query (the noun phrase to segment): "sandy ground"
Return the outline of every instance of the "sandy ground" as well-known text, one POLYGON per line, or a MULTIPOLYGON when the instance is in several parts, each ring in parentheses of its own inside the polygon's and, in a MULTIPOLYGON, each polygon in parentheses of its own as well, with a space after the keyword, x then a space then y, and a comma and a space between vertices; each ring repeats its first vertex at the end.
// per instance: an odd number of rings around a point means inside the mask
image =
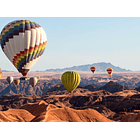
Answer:
MULTIPOLYGON (((60 78, 63 73, 64 72, 29 72, 27 76, 27 78, 40 76, 40 80, 44 80, 48 78, 48 76, 60 77, 58 78, 60 78)), ((75 71, 77 72, 81 75, 79 76, 92 77, 93 77, 94 80, 94 77, 99 76, 101 76, 105 78, 109 78, 109 77, 107 73, 105 72, 95 72, 94 74, 91 72, 75 71)), ((127 79, 130 79, 134 77, 135 76, 140 75, 140 72, 113 72, 114 75, 117 75, 115 74, 119 75, 124 76, 124 79, 126 75, 127 79)), ((2 79, 6 79, 8 75, 9 76, 13 76, 16 80, 17 77, 17 79, 23 76, 18 72, 3 72, 1 78, 2 79)), ((100 80, 102 81, 98 81, 101 82, 106 82, 104 81, 100 80)), ((109 79, 107 80, 110 81, 109 79)))

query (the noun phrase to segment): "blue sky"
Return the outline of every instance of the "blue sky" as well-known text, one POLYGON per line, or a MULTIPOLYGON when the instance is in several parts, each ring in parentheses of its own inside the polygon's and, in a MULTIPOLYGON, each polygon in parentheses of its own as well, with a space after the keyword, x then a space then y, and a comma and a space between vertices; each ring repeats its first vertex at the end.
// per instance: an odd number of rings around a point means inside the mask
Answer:
MULTIPOLYGON (((44 53, 41 57, 31 69, 31 71, 40 70, 44 70, 52 68, 57 68, 72 67, 70 66, 89 64, 100 62, 109 62, 116 66, 119 66, 123 68, 130 69, 135 71, 140 70, 140 64, 139 66, 140 58, 140 17, 0 17, 0 31, 7 23, 17 19, 26 19, 34 21, 43 27, 47 35, 48 44, 44 53)), ((0 54, 0 64, 2 69, 11 70, 17 71, 12 64, 6 57, 1 49, 0 54)))

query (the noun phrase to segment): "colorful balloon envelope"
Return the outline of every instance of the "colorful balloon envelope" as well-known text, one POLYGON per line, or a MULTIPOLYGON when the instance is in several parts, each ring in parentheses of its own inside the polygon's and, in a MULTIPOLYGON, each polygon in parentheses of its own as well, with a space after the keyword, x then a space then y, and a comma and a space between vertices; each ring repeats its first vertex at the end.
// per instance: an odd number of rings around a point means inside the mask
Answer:
POLYGON ((20 73, 25 77, 30 69, 40 57, 43 53, 46 47, 47 43, 47 37, 45 32, 41 26, 34 22, 29 20, 15 20, 15 21, 8 23, 3 29, 0 36, 0 41, 1 47, 3 51, 8 58, 13 64, 20 73))
POLYGON ((76 72, 72 71, 68 71, 64 73, 63 73, 61 77, 62 84, 64 85, 64 86, 69 92, 70 93, 74 91, 76 89, 80 82, 80 75, 76 72))
POLYGON ((13 81, 15 85, 19 85, 20 81, 19 79, 14 79, 14 81, 13 81))
POLYGON ((9 84, 11 84, 13 81, 13 77, 9 76, 8 75, 7 79, 6 79, 9 84))
POLYGON ((31 77, 29 80, 30 85, 33 87, 36 85, 37 81, 38 81, 36 77, 31 77))
POLYGON ((89 69, 94 73, 96 71, 96 67, 93 66, 89 69))
POLYGON ((112 68, 108 68, 107 71, 108 74, 111 78, 113 70, 112 68))
POLYGON ((0 78, 2 75, 2 69, 0 67, 0 78))

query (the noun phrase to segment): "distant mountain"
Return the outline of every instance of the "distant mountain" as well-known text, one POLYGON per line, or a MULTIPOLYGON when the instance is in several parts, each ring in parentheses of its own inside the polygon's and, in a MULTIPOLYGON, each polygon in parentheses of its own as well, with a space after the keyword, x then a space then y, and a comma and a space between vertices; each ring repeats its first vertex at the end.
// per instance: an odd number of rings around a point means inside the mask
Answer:
POLYGON ((125 72, 130 71, 132 70, 128 70, 118 67, 115 66, 110 63, 100 62, 101 63, 96 63, 84 65, 69 67, 61 69, 57 68, 58 69, 48 69, 44 71, 49 72, 62 72, 67 70, 71 70, 84 71, 90 71, 90 67, 93 66, 97 67, 96 68, 96 72, 106 72, 107 68, 112 68, 114 72, 125 72))
POLYGON ((3 70, 1 71, 4 72, 15 72, 15 71, 3 70))

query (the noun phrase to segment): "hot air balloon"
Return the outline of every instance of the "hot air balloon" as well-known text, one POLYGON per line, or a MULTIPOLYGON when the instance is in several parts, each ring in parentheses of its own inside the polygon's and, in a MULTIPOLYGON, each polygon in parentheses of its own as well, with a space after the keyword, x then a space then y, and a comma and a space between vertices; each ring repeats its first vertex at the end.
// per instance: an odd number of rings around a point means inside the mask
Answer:
POLYGON ((111 77, 113 70, 112 68, 109 68, 108 67, 107 72, 109 75, 111 77))
POLYGON ((33 87, 36 85, 37 81, 38 81, 36 77, 31 77, 29 80, 30 85, 33 87))
POLYGON ((40 76, 37 76, 37 79, 40 79, 40 76))
POLYGON ((0 67, 0 78, 2 75, 2 69, 0 67))
POLYGON ((19 85, 20 81, 19 79, 14 79, 14 81, 13 81, 15 85, 19 85))
POLYGON ((11 84, 13 81, 13 77, 9 76, 8 75, 7 79, 6 79, 9 84, 11 84))
POLYGON ((41 26, 34 22, 29 20, 16 20, 9 23, 5 26, 1 32, 0 37, 0 41, 1 47, 3 51, 8 58, 13 64, 20 73, 25 77, 30 69, 40 57, 43 53, 46 47, 47 43, 47 37, 45 32, 41 26))
POLYGON ((68 71, 64 73, 63 73, 61 77, 62 84, 64 85, 64 86, 69 92, 70 93, 75 90, 78 85, 79 85, 80 81, 80 75, 76 72, 72 71, 68 71))
POLYGON ((93 66, 89 69, 94 73, 96 71, 96 67, 93 66))

